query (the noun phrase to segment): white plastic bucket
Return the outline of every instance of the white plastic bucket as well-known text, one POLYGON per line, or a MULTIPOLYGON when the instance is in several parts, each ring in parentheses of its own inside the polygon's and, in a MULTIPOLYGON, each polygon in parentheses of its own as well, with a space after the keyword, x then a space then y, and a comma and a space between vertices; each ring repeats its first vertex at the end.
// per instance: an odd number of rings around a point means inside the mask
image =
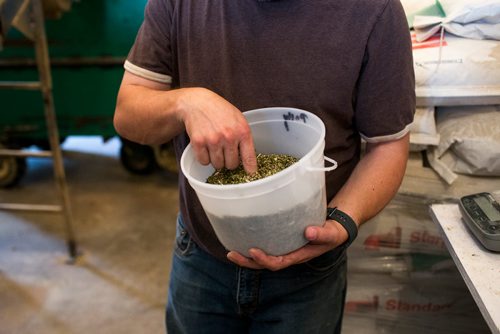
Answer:
POLYGON ((284 255, 307 244, 304 234, 305 227, 312 225, 321 226, 325 223, 326 208, 325 171, 332 171, 338 166, 335 161, 324 156, 325 126, 319 117, 302 109, 276 107, 252 110, 243 113, 251 128, 256 152, 264 154, 289 154, 301 160, 284 170, 271 176, 245 184, 223 185, 207 184, 206 180, 215 171, 211 165, 203 166, 196 159, 191 145, 187 146, 181 157, 181 169, 198 196, 220 242, 229 250, 235 250, 248 257, 248 250, 253 247, 259 248, 271 255, 284 255), (324 160, 331 162, 332 166, 324 168, 324 160))

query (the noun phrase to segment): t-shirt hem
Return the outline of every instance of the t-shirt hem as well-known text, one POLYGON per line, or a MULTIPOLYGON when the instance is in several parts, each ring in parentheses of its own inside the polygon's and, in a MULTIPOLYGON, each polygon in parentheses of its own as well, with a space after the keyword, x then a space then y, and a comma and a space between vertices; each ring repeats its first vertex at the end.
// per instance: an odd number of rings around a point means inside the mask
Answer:
POLYGON ((400 131, 396 133, 388 135, 381 136, 369 137, 366 136, 361 133, 360 134, 363 140, 364 140, 368 143, 379 143, 397 140, 405 136, 410 130, 411 124, 408 124, 407 126, 400 131))
POLYGON ((167 84, 171 84, 172 82, 172 77, 168 75, 157 73, 140 67, 134 64, 127 60, 126 60, 124 64, 124 66, 125 70, 133 74, 149 80, 167 84))

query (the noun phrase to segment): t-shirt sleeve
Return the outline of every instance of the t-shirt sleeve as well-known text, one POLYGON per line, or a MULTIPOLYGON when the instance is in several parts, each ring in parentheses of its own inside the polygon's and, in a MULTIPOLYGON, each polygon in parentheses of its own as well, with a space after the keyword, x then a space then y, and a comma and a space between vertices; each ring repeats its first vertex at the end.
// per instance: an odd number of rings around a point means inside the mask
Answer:
POLYGON ((163 83, 171 83, 172 79, 172 56, 170 38, 170 34, 172 22, 171 18, 172 8, 171 2, 167 0, 149 0, 146 6, 144 16, 144 20, 139 30, 134 43, 128 55, 124 65, 125 70, 144 78, 163 83))
POLYGON ((358 82, 358 87, 355 102, 355 120, 357 128, 363 138, 368 142, 381 142, 399 139, 409 132, 410 125, 415 111, 415 84, 410 33, 404 12, 399 1, 395 0, 389 0, 375 24, 367 42, 363 65, 358 82))

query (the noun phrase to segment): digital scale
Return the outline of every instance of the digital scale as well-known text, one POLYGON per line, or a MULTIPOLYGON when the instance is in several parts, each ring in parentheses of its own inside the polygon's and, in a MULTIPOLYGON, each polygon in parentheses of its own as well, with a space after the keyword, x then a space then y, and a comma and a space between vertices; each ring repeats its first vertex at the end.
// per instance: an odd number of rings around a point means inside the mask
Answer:
POLYGON ((492 251, 500 252, 500 205, 490 193, 483 192, 483 193, 472 194, 460 198, 459 205, 463 220, 470 230, 481 243, 486 248, 492 251))

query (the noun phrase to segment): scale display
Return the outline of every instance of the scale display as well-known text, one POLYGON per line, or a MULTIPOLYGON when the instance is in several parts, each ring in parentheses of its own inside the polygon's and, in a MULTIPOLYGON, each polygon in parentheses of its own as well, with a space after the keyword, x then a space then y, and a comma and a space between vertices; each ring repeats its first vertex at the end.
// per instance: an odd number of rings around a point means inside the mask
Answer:
POLYGON ((486 248, 492 251, 500 252, 500 205, 493 197, 490 193, 483 192, 483 193, 468 195, 461 198, 459 203, 462 216, 464 222, 475 236, 481 243, 486 248))

